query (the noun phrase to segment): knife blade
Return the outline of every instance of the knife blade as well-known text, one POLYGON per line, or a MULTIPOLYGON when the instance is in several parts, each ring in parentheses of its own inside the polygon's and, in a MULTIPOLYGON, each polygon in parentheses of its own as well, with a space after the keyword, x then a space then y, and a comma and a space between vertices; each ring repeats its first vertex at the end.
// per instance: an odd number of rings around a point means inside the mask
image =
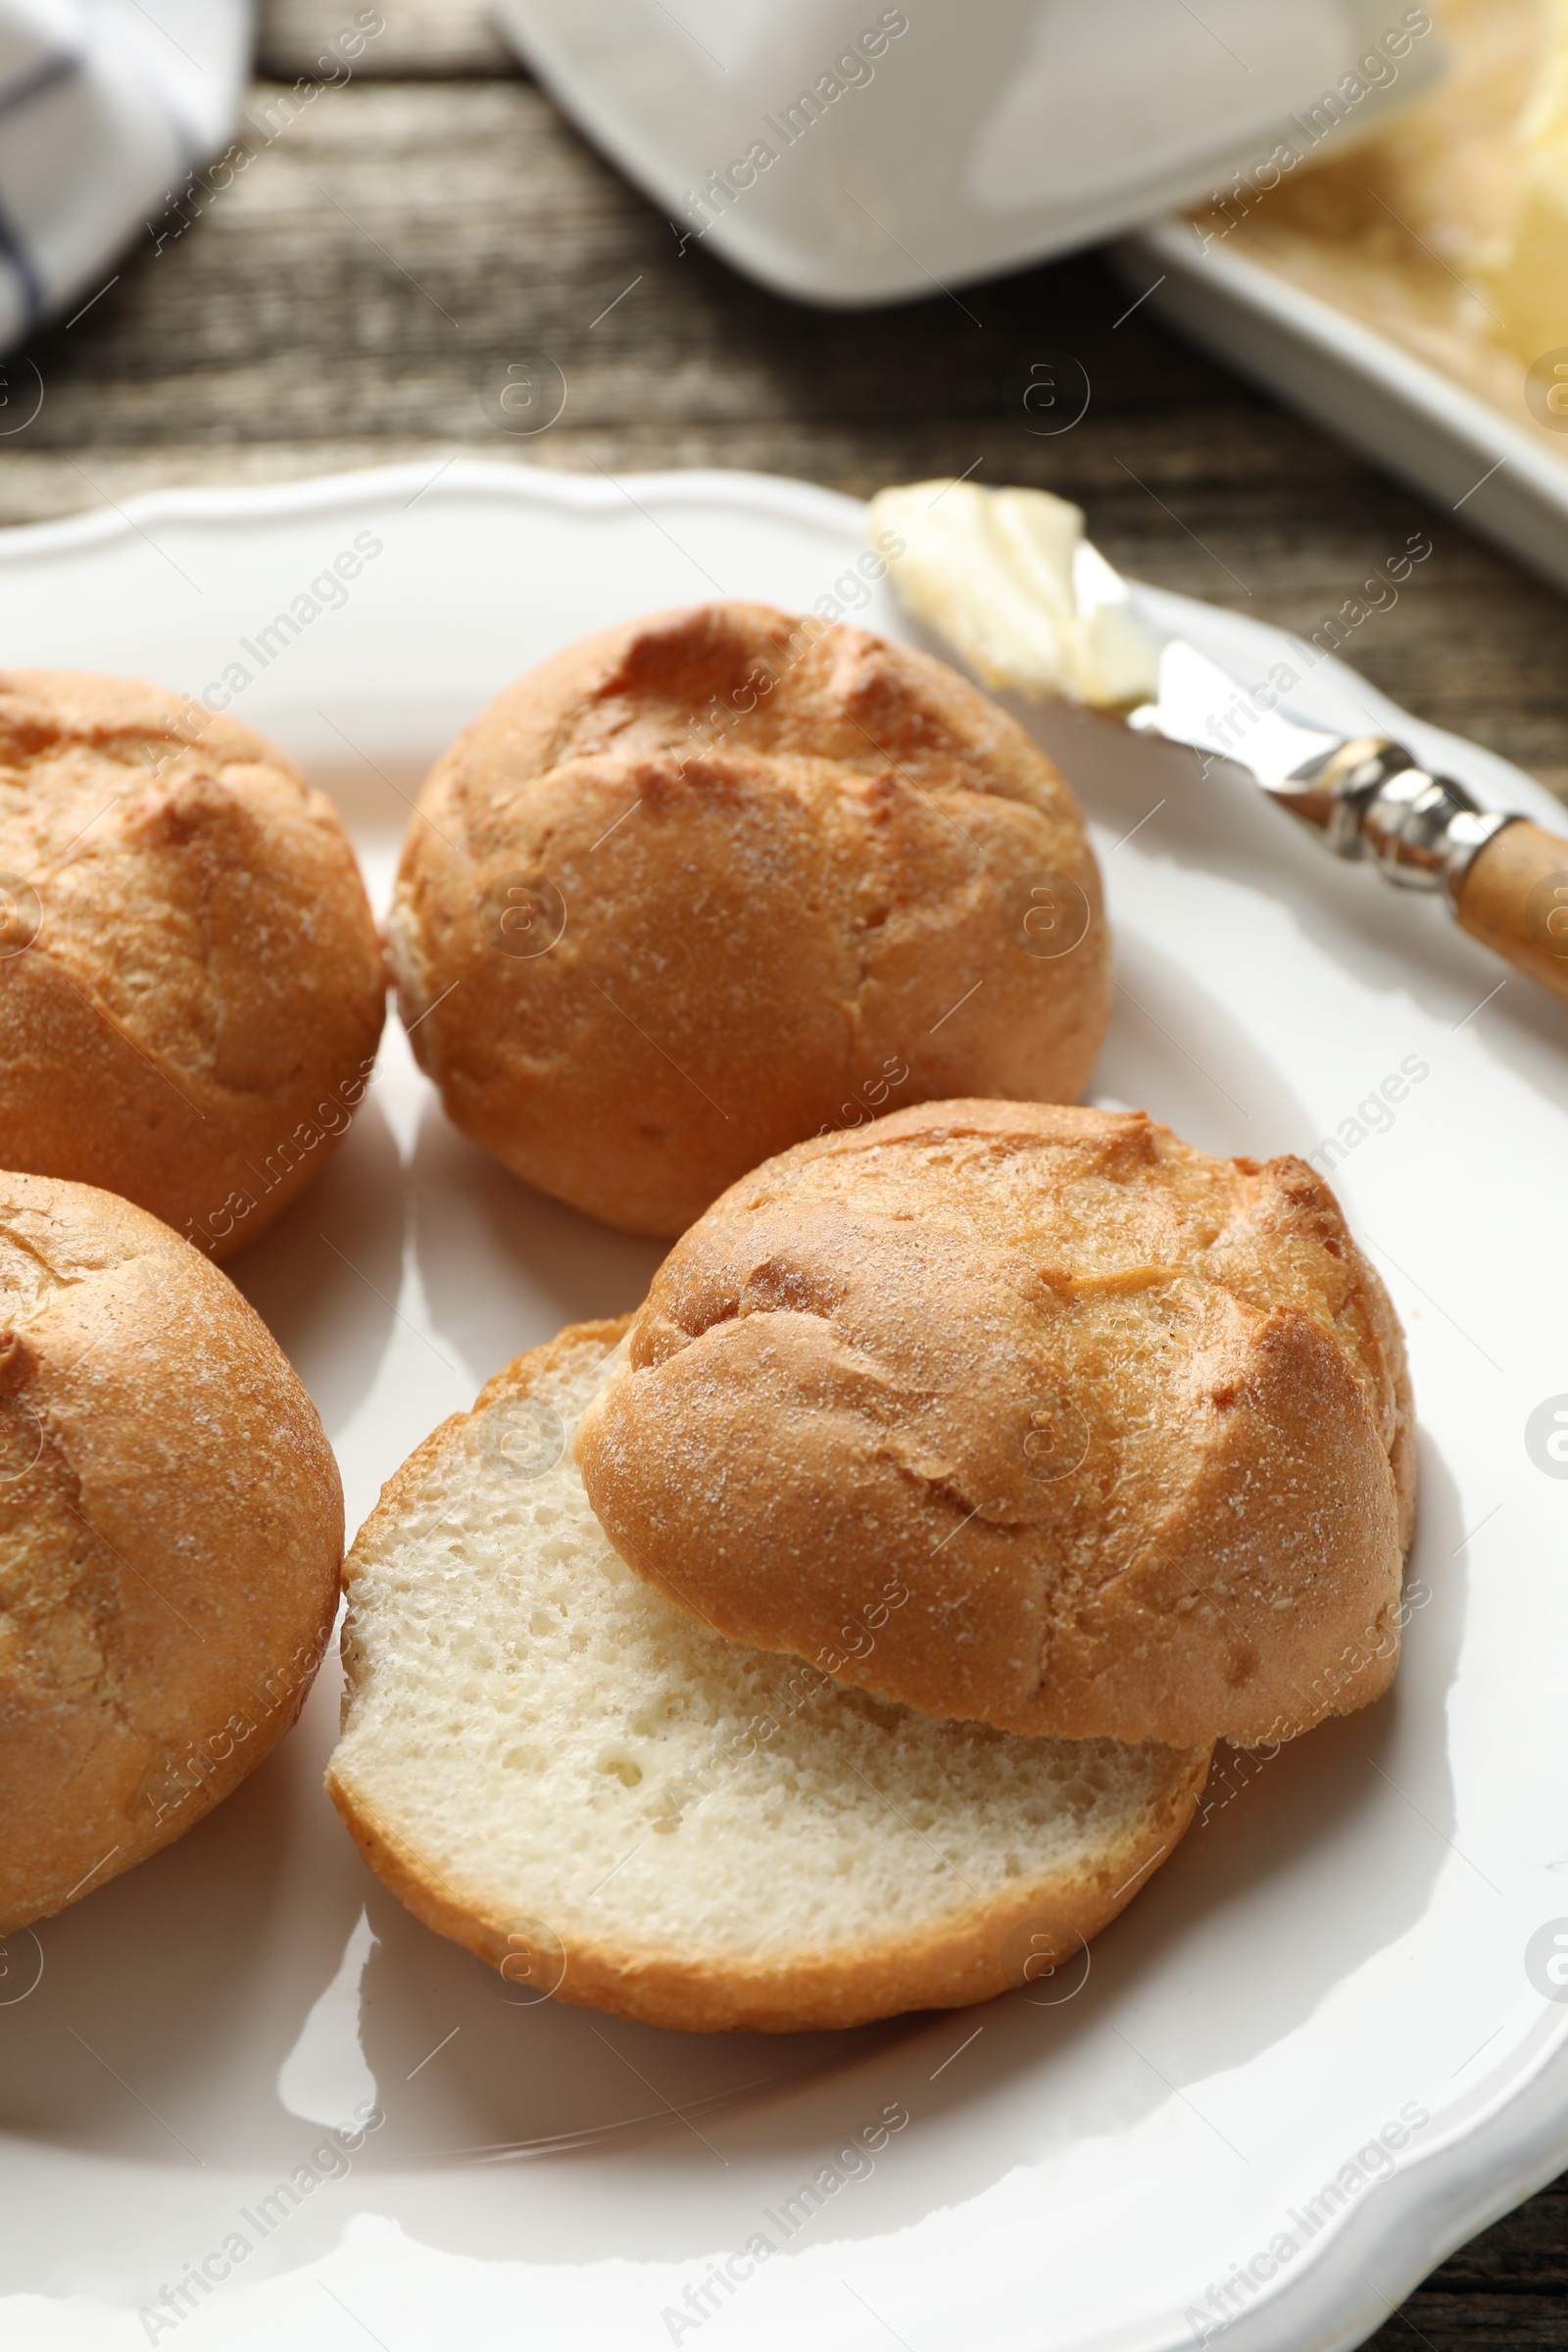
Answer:
POLYGON ((1528 820, 1482 808, 1460 783, 1426 770, 1406 749, 1383 736, 1348 737, 1304 723, 1285 710, 1271 687, 1244 690, 1228 672, 1185 640, 1171 638, 1159 649, 1157 695, 1127 713, 1128 726, 1224 759, 1248 772, 1273 801, 1316 834, 1333 854, 1346 858, 1371 858, 1385 877, 1400 887, 1446 892, 1456 908, 1473 858, 1505 825, 1528 820))

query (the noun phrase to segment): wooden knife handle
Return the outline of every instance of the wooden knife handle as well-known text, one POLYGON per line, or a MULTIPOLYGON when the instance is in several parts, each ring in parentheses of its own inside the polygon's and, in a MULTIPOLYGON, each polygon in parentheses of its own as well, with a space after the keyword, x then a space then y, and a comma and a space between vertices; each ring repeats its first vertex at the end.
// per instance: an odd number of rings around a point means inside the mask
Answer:
POLYGON ((1562 1000, 1568 1000, 1568 841, 1526 819, 1518 819, 1506 825, 1481 846, 1468 867, 1454 906, 1461 928, 1562 1000))

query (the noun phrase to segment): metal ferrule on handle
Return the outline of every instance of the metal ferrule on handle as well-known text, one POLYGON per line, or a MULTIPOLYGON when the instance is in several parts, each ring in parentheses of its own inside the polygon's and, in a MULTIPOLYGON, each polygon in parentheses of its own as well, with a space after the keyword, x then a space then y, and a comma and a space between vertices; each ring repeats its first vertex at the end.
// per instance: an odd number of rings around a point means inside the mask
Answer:
POLYGON ((1445 892, 1455 908, 1471 863, 1480 849, 1514 818, 1504 812, 1482 809, 1461 784, 1422 769, 1400 746, 1386 738, 1364 737, 1346 742, 1323 758, 1295 772, 1277 795, 1282 805, 1324 836, 1328 847, 1341 858, 1372 858, 1386 879, 1399 887, 1445 892))

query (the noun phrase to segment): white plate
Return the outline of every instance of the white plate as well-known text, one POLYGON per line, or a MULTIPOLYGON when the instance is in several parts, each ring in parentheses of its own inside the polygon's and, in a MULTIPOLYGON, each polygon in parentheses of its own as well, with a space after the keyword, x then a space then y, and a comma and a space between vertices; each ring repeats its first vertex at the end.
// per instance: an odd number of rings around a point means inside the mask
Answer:
POLYGON ((1391 471, 1461 514, 1469 526, 1519 556, 1558 584, 1568 586, 1568 439, 1561 459, 1494 408, 1372 327, 1217 241, 1200 249, 1190 221, 1173 218, 1123 240, 1115 250, 1118 264, 1131 288, 1199 344, 1265 385, 1286 404, 1318 421, 1391 471))
MULTIPOLYGON (((1568 1488, 1526 1454, 1526 1416, 1564 1387, 1568 1017, 1553 1004, 1496 967, 1424 905, 1328 860, 1223 772, 1065 713, 1049 730, 1084 790, 1105 861, 1124 991, 1097 1084, 1218 1151, 1314 1150, 1400 1063, 1429 1065, 1384 1130, 1351 1148, 1335 1177, 1407 1318, 1424 1434, 1418 1608, 1393 1700, 1285 1750, 1207 1819, 1095 1951, 1088 1985, 1055 2006, 1025 1997, 838 2036, 683 2038, 559 2006, 511 2007, 495 1975, 414 1922, 364 1870, 318 1788, 337 1693, 324 1674, 297 1734, 192 1836, 39 1930, 42 1981, 0 2010, 0 2328, 9 2346, 256 2348, 474 2343, 856 2352, 892 2334, 916 2352, 1061 2352, 1191 2344, 1190 2307, 1287 2231, 1303 2241, 1233 2324, 1237 2346, 1320 2347, 1354 2341, 1448 2247, 1546 2178, 1568 2153, 1568 2013, 1531 1983, 1526 1947, 1568 1908, 1568 1762, 1561 1735, 1568 1488), (676 2327, 685 2294, 891 2104, 910 2122, 700 2326, 676 2327), (173 2330, 137 2316, 240 2233, 250 2241, 230 2279, 173 2330), (1429 2119, 1366 2176, 1309 2235, 1307 2204, 1403 2113, 1429 2119), (347 2164, 322 2132, 373 2098, 387 2119, 347 2164), (302 2165, 291 2206, 264 2238, 251 2216, 302 2165)), ((252 492, 175 494, 0 540, 0 631, 10 659, 141 672, 201 690, 362 531, 380 543, 340 610, 322 612, 234 702, 340 797, 382 892, 411 791, 453 729, 516 671, 577 633, 646 608, 726 591, 808 608, 848 577, 862 524, 853 502, 787 482, 717 473, 610 481, 463 465, 252 492)), ((510 1355, 565 1320, 632 1304, 658 1254, 529 1194, 448 1128, 395 1027, 352 1136, 317 1186, 234 1269, 309 1381, 340 1451, 353 1524, 412 1444, 510 1355)), ((1244 675, 1289 655, 1277 633, 1168 597, 1150 601, 1244 675)), ((1544 815, 1554 807, 1502 763, 1410 723, 1416 750, 1544 815)), ((1297 699, 1349 724, 1388 708, 1328 662, 1297 699)), ((13 1937, 6 1984, 24 1992, 32 1947, 13 1937)))

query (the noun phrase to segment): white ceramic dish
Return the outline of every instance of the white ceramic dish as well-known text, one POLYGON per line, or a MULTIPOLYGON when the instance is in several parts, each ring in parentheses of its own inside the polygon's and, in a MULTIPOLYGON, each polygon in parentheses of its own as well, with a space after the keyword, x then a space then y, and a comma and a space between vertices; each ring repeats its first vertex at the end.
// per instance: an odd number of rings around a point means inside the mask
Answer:
MULTIPOLYGON (((319 1788, 337 1677, 323 1674, 300 1727, 241 1792, 180 1843, 9 1947, 0 1991, 0 2332, 24 2352, 183 2341, 219 2352, 490 2342, 857 2352, 891 2335, 914 2352, 1146 2352, 1196 2341, 1192 2311, 1242 2263, 1266 2273, 1228 2331, 1238 2347, 1331 2347, 1357 2341, 1445 2250, 1549 2176, 1568 2154, 1568 2014, 1528 1955, 1568 1909, 1568 1759, 1561 1737, 1568 1486, 1526 1453, 1527 1417, 1563 1386, 1568 1044, 1562 1007, 1501 973, 1439 915, 1327 860, 1223 771, 1063 712, 1045 731, 1083 789, 1106 866, 1123 992, 1098 1084, 1220 1151, 1316 1150, 1394 1073, 1423 1066, 1386 1127, 1372 1110, 1335 1176, 1408 1322, 1423 1429, 1423 1495, 1406 1660, 1393 1700, 1283 1751, 1206 1819, 1095 1951, 1083 1988, 832 2037, 670 2036, 558 2005, 513 2006, 499 1979, 415 1923, 365 1873, 319 1788), (909 2119, 776 2253, 698 2320, 710 2272, 888 2108, 909 2119), (376 2100, 386 2121, 348 2156, 324 2130, 376 2100), (147 2316, 181 2281, 192 2311, 175 2327, 147 2316)), ((610 481, 461 464, 255 492, 176 494, 0 539, 0 631, 10 660, 132 670, 202 690, 362 532, 379 544, 340 609, 321 612, 234 700, 342 800, 380 892, 420 771, 458 724, 517 670, 578 632, 642 609, 726 591, 806 607, 849 592, 861 509, 800 484, 718 473, 610 481)), ((406 1449, 507 1357, 562 1321, 633 1303, 658 1253, 529 1194, 448 1128, 395 1026, 353 1134, 314 1191, 233 1269, 302 1369, 338 1446, 354 1524, 406 1449)), ((1284 655, 1277 633, 1164 596, 1149 601, 1248 677, 1284 655)), ((1550 816, 1554 807, 1500 761, 1409 722, 1414 747, 1490 792, 1550 816)), ((1389 709, 1328 662, 1297 700, 1350 726, 1389 709)), ((863 616, 899 631, 879 590, 863 616)))
POLYGON ((1224 186, 1239 164, 1292 135, 1291 111, 1318 109, 1325 124, 1348 110, 1331 95, 1356 62, 1377 53, 1350 121, 1363 129, 1421 94, 1443 70, 1442 44, 1429 32, 1414 42, 1385 0, 1207 0, 1201 11, 1163 0, 989 0, 985 7, 906 10, 842 0, 497 0, 498 23, 562 108, 668 216, 683 248, 695 237, 775 291, 827 306, 918 298, 1093 241, 1224 186))
POLYGON ((1568 587, 1568 438, 1561 459, 1496 409, 1371 327, 1216 240, 1201 249, 1190 222, 1173 218, 1122 240, 1115 254, 1128 285, 1195 341, 1263 384, 1285 403, 1316 420, 1562 586, 1568 587))

